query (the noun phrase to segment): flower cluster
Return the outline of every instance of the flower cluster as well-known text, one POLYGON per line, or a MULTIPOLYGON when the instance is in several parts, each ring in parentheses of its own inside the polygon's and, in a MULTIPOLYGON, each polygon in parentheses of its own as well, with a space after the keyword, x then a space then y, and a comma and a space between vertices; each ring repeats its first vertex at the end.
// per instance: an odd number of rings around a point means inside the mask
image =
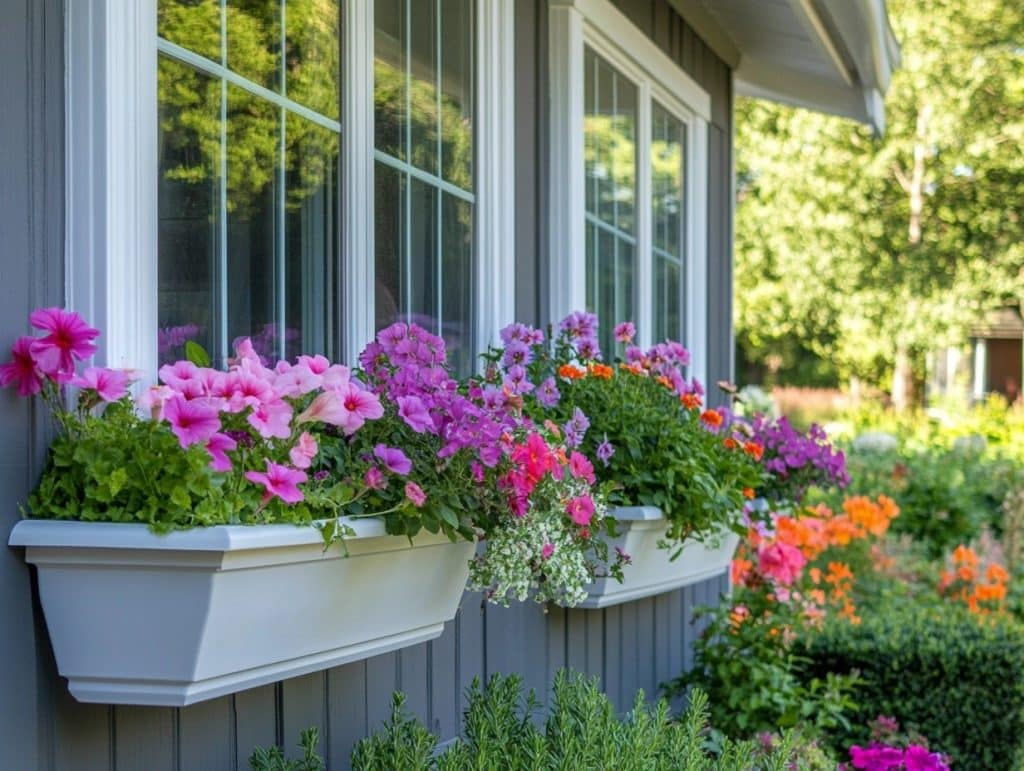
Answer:
POLYGON ((618 552, 609 566, 607 543, 594 535, 603 530, 610 531, 605 493, 597 486, 593 466, 587 458, 570 446, 557 426, 549 422, 543 426, 520 429, 511 449, 508 466, 498 479, 498 486, 508 498, 507 513, 486 532, 486 550, 471 563, 470 588, 484 592, 488 600, 506 605, 511 598, 522 601, 531 596, 538 602, 552 601, 564 606, 574 606, 586 598, 588 585, 597 577, 607 574, 621 576, 621 566, 629 557, 618 552))
POLYGON ((850 748, 851 763, 845 768, 869 771, 949 771, 950 767, 943 754, 932 752, 925 746, 914 744, 904 747, 897 747, 873 743, 864 748, 856 745, 850 748))
POLYGON ((985 566, 974 549, 961 544, 951 553, 951 567, 942 571, 938 585, 938 592, 948 599, 966 604, 970 611, 977 614, 998 613, 1004 611, 1010 576, 1004 566, 996 562, 990 562, 985 566))
POLYGON ((703 385, 685 374, 691 354, 679 342, 665 341, 645 350, 633 344, 636 329, 629 321, 616 325, 613 336, 622 349, 622 357, 609 362, 598 347, 598 318, 590 313, 574 312, 560 322, 551 340, 540 331, 518 323, 501 330, 502 347, 488 352, 487 384, 523 404, 524 411, 536 423, 552 420, 563 433, 565 444, 594 460, 596 479, 616 485, 609 498, 612 504, 657 506, 669 520, 667 543, 676 548, 684 538, 710 536, 733 524, 745 498, 751 496, 761 480, 759 461, 764 450, 726 408, 705 409, 703 385))
POLYGON ((845 488, 849 482, 844 454, 831 446, 824 430, 816 425, 812 425, 806 435, 798 431, 784 417, 773 419, 760 414, 750 417, 749 426, 753 439, 764 448, 764 466, 768 474, 764 484, 758 491, 759 495, 773 500, 800 502, 808 489, 813 486, 845 488))

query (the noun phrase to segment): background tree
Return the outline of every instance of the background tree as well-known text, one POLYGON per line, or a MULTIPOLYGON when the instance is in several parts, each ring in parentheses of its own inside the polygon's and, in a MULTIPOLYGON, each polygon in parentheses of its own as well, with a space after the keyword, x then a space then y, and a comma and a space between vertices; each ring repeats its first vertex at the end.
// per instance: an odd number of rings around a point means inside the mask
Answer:
POLYGON ((889 0, 890 15, 904 57, 885 102, 889 127, 881 140, 851 121, 744 99, 737 105, 737 338, 747 377, 804 384, 835 384, 854 377, 891 389, 897 406, 919 395, 927 350, 963 341, 967 328, 988 310, 1021 299, 1024 274, 1024 5, 1014 0, 889 0))

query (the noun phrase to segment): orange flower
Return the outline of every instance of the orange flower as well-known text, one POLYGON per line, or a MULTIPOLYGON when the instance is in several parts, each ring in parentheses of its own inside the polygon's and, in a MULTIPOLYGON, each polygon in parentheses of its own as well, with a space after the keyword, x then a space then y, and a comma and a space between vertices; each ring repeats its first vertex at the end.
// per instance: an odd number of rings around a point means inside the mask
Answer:
POLYGON ((749 441, 744 444, 743 449, 746 454, 754 458, 756 461, 760 461, 763 455, 763 446, 755 442, 749 441))
POLYGON ((646 375, 646 373, 642 366, 638 363, 621 363, 620 368, 635 375, 641 376, 646 375))
POLYGON ((953 560, 956 564, 960 564, 972 567, 977 567, 979 559, 975 551, 969 547, 960 544, 953 552, 953 560))
POLYGON ((813 584, 820 584, 822 574, 820 568, 814 567, 809 570, 809 576, 813 584))
POLYGON ((700 419, 707 425, 711 427, 720 427, 723 422, 723 418, 721 414, 714 410, 704 410, 701 414, 700 419))
POLYGON ((655 378, 656 382, 668 389, 673 389, 674 387, 671 381, 664 375, 660 375, 655 378))
POLYGON ((808 596, 818 605, 825 605, 826 599, 824 591, 820 589, 813 589, 808 592, 808 596))
POLYGON ((734 438, 730 437, 726 437, 723 441, 724 447, 729 450, 734 450, 740 445, 734 438))
POLYGON ((742 490, 743 496, 748 499, 753 499, 755 496, 755 492, 753 488, 747 487, 742 490))
POLYGON ((588 367, 590 374, 601 379, 611 379, 614 373, 613 368, 607 365, 596 363, 591 363, 588 367))
POLYGON ((695 394, 691 393, 687 393, 680 396, 681 403, 688 409, 696 409, 700 407, 702 403, 700 398, 695 394))
POLYGON ((998 583, 1004 583, 1008 581, 1010 577, 1007 571, 1001 565, 994 563, 987 568, 986 575, 986 579, 991 582, 998 583))
POLYGON ((844 563, 832 561, 828 565, 828 574, 825 579, 827 583, 836 585, 845 580, 853 580, 853 574, 849 567, 844 563))
POLYGON ((956 570, 957 577, 961 580, 967 582, 973 582, 976 576, 975 569, 972 567, 966 565, 962 565, 956 570))
POLYGON ((579 379, 585 377, 586 371, 580 368, 570 364, 564 364, 559 367, 558 372, 558 376, 568 379, 579 379))
POLYGON ((735 558, 731 564, 731 578, 733 583, 741 585, 745 583, 745 579, 753 568, 753 564, 751 560, 740 558, 735 558))

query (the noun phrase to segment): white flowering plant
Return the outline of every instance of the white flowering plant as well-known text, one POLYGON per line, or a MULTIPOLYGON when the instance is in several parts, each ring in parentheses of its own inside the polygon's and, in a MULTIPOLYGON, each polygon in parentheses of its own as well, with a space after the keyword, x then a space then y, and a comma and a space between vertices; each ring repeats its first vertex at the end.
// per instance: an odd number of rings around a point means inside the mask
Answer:
POLYGON ((598 485, 591 462, 582 454, 566 446, 559 428, 551 422, 518 430, 505 467, 496 483, 507 498, 508 504, 501 515, 486 527, 485 548, 470 565, 470 589, 483 592, 490 602, 507 606, 510 600, 524 601, 531 596, 538 603, 552 602, 565 607, 575 606, 587 597, 587 586, 597 578, 610 575, 622 581, 622 567, 630 558, 619 550, 610 555, 607 541, 594 535, 602 531, 614 537, 614 519, 608 516, 607 485, 598 485))

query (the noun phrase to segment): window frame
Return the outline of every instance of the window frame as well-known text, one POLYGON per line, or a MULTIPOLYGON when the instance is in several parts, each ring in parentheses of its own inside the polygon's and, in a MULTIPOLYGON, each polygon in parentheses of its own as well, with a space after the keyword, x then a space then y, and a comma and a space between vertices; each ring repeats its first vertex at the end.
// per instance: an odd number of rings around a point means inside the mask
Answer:
MULTIPOLYGON (((153 381, 157 371, 158 203, 157 0, 75 0, 65 13, 66 117, 65 303, 103 330, 96 360, 111 366, 139 369, 144 383, 153 381)), ((500 327, 514 320, 515 199, 513 187, 506 182, 514 176, 514 0, 476 0, 476 15, 475 216, 474 229, 476 349, 481 350, 496 339, 500 327)), ((374 150, 373 111, 373 0, 340 0, 342 43, 341 140, 341 228, 339 253, 341 328, 338 332, 344 360, 352 363, 375 332, 373 291, 374 271, 373 228, 374 150)))
MULTIPOLYGON (((639 93, 637 120, 636 219, 636 298, 638 345, 652 345, 654 264, 651 219, 651 102, 655 98, 663 108, 686 125, 684 241, 684 342, 695 356, 691 372, 705 380, 707 341, 707 227, 709 94, 608 0, 550 0, 549 20, 550 98, 550 198, 553 223, 575 223, 570 227, 552 227, 549 238, 551 288, 548 311, 553 321, 586 304, 584 113, 584 51, 587 46, 637 86, 639 93)), ((601 319, 606 324, 624 320, 601 319)))

